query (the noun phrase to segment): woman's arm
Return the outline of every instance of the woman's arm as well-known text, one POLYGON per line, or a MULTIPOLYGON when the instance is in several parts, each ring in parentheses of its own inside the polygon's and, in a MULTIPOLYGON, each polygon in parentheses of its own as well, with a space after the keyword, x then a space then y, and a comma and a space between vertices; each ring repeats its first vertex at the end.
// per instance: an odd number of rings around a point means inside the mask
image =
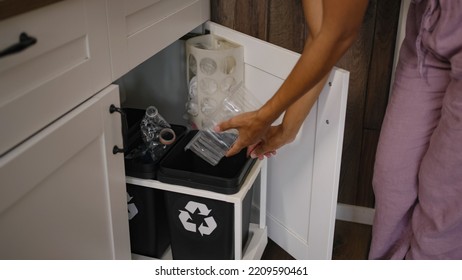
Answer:
MULTIPOLYGON (((293 120, 297 121, 297 131, 319 95, 319 85, 340 58, 354 41, 361 25, 364 13, 367 7, 368 0, 328 0, 312 2, 314 0, 304 0, 304 8, 305 16, 310 27, 310 34, 300 58, 285 81, 271 99, 267 102, 257 111, 242 114, 220 124, 217 130, 222 131, 232 128, 239 129, 239 136, 236 142, 228 152, 227 157, 236 154, 243 148, 258 143, 264 139, 269 130, 271 125, 285 110, 287 121, 293 120), (310 7, 321 7, 320 26, 318 16, 314 15, 316 8, 310 11, 310 7), (315 86, 318 90, 312 91, 315 86), (317 27, 320 32, 315 32, 317 27)), ((257 154, 263 154, 271 150, 260 149, 257 154)))
MULTIPOLYGON (((328 75, 326 75, 318 84, 296 101, 285 111, 282 124, 270 127, 267 133, 259 143, 253 146, 249 147, 248 151, 252 157, 259 157, 262 159, 264 155, 271 156, 274 152, 268 153, 270 151, 275 151, 281 147, 293 141, 307 116, 311 110, 319 95, 323 88, 328 75)), ((322 1, 317 1, 303 0, 303 8, 308 30, 306 45, 311 43, 312 39, 318 35, 320 31, 322 22, 322 1)))

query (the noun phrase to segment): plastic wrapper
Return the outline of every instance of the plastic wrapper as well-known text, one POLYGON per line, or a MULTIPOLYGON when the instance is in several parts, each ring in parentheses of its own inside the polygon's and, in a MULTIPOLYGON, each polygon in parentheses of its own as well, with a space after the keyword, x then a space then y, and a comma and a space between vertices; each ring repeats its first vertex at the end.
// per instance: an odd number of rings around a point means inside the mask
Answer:
POLYGON ((219 105, 215 111, 203 125, 203 127, 191 140, 185 147, 185 149, 189 149, 213 166, 217 165, 234 143, 238 136, 238 131, 234 129, 223 132, 216 132, 214 127, 218 124, 242 113, 252 111, 258 108, 260 104, 257 100, 246 88, 240 84, 231 88, 228 95, 219 105))

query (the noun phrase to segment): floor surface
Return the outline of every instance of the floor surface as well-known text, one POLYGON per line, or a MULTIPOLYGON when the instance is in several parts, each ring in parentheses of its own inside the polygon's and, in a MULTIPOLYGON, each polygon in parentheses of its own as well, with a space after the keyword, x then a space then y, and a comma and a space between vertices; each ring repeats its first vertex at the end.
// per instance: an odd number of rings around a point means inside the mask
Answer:
MULTIPOLYGON (((336 224, 332 257, 333 260, 366 260, 368 254, 371 237, 372 226, 368 225, 337 220, 336 224)), ((294 258, 280 247, 273 241, 269 239, 261 260, 293 260, 294 258)))

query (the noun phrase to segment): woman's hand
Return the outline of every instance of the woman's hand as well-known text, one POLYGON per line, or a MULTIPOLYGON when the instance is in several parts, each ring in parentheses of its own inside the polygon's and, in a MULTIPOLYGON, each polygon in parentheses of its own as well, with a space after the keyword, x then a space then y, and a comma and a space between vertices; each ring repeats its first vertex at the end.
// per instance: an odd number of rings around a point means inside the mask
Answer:
POLYGON ((243 148, 258 145, 266 134, 269 128, 271 123, 264 118, 260 117, 259 111, 254 111, 241 114, 219 124, 215 127, 215 131, 220 132, 225 131, 231 129, 238 129, 239 135, 236 141, 227 153, 226 156, 228 157, 236 154, 240 152, 243 148))
POLYGON ((242 114, 223 122, 216 127, 216 132, 224 131, 230 129, 237 129, 239 132, 239 136, 235 143, 231 148, 226 155, 228 157, 236 154, 244 148, 247 147, 247 155, 253 158, 263 159, 266 155, 268 158, 276 154, 276 150, 285 145, 292 142, 296 136, 284 129, 283 124, 275 126, 269 126, 257 119, 258 112, 255 111, 242 114))
POLYGON ((258 144, 248 147, 248 153, 252 158, 256 158, 263 159, 264 156, 269 157, 275 155, 277 150, 283 146, 290 143, 294 140, 296 135, 290 135, 286 129, 285 131, 283 124, 279 125, 270 127, 265 135, 258 144))

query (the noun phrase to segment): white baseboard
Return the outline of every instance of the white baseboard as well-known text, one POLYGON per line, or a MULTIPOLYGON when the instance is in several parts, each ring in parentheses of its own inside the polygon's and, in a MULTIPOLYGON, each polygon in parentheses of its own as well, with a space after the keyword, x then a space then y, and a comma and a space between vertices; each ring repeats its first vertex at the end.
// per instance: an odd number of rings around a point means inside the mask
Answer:
POLYGON ((358 223, 372 225, 375 211, 375 209, 371 208, 364 207, 344 204, 340 203, 337 204, 336 219, 339 220, 358 223))

